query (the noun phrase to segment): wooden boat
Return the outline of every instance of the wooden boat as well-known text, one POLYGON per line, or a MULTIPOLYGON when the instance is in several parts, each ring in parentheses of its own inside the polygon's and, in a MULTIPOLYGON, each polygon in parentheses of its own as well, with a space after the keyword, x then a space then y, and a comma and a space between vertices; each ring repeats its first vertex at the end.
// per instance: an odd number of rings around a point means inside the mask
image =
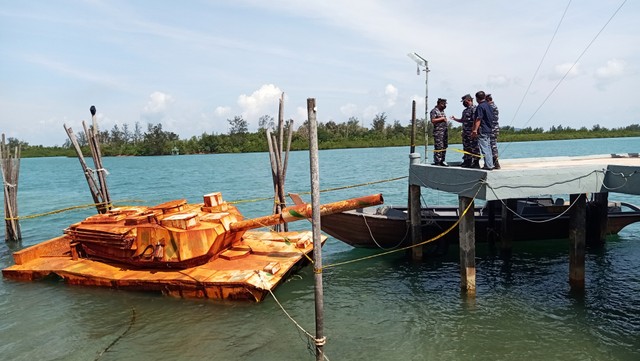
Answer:
MULTIPOLYGON (((186 200, 177 200, 150 207, 123 207, 111 209, 106 213, 92 216, 67 228, 64 235, 14 253, 15 265, 2 270, 3 277, 20 280, 37 280, 54 274, 71 284, 108 287, 122 289, 161 291, 166 294, 190 297, 235 299, 242 298, 259 300, 291 272, 305 264, 313 247, 312 232, 261 232, 249 230, 310 218, 312 213, 311 204, 303 204, 285 208, 282 213, 244 220, 242 215, 236 207, 223 201, 220 192, 204 195, 204 203, 187 204, 186 200)), ((378 194, 321 205, 319 214, 324 215, 383 203, 382 195, 378 194)))
MULTIPOLYGON (((361 208, 321 217, 321 227, 324 232, 354 247, 391 249, 412 244, 406 207, 383 206, 377 207, 361 208)), ((514 240, 536 240, 568 238, 569 213, 559 216, 563 212, 567 210, 568 205, 561 199, 543 198, 518 199, 516 212, 518 216, 514 216, 514 240)), ((423 240, 428 240, 442 233, 453 225, 459 219, 460 213, 458 207, 437 206, 426 207, 421 210, 423 240)), ((625 227, 640 220, 640 207, 624 202, 609 202, 608 213, 607 234, 616 234, 625 227)), ((487 241, 489 233, 500 231, 501 211, 501 203, 495 210, 494 226, 490 225, 489 209, 485 207, 475 207, 475 228, 476 241, 487 241)), ((458 228, 456 227, 437 241, 440 247, 453 242, 458 243, 458 228)), ((293 196, 294 202, 301 203, 301 198, 293 196)))

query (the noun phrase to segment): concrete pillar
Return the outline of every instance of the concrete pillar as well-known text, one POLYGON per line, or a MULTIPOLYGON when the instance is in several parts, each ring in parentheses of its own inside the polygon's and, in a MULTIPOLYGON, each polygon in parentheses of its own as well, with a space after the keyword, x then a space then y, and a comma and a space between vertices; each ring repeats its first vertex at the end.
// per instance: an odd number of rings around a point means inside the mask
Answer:
POLYGON ((459 224, 460 261, 461 287, 468 295, 475 295, 476 291, 476 278, 475 255, 475 226, 474 203, 473 198, 459 196, 459 208, 461 214, 470 205, 469 211, 463 215, 459 224))
POLYGON ((570 194, 570 200, 573 205, 570 211, 569 237, 570 241, 569 263, 570 267, 569 281, 572 289, 584 289, 585 285, 585 255, 586 233, 586 194, 570 194))

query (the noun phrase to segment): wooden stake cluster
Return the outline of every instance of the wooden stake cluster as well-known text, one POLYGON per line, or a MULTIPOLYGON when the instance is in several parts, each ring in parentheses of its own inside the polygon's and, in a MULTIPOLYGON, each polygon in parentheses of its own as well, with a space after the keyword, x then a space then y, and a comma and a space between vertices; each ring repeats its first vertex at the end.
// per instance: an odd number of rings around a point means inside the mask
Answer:
POLYGON ((2 176, 4 188, 5 235, 5 241, 17 241, 21 239, 21 231, 18 219, 17 197, 20 156, 20 148, 19 144, 12 153, 5 142, 5 134, 2 134, 2 138, 0 148, 0 154, 2 170, 2 176))
MULTIPOLYGON (((278 134, 272 134, 270 129, 267 126, 266 133, 270 158, 274 191, 274 214, 280 214, 286 206, 285 192, 284 188, 290 148, 292 139, 292 134, 293 120, 289 120, 285 125, 283 112, 284 104, 284 93, 282 93, 279 103, 278 124, 278 134), (287 142, 286 151, 284 151, 284 161, 283 158, 284 134, 285 126, 287 131, 287 142)), ((288 227, 285 222, 282 226, 282 230, 288 231, 288 227)), ((274 227, 275 231, 280 231, 281 224, 274 227)))
POLYGON ((89 129, 84 121, 82 123, 87 141, 89 144, 95 169, 89 168, 86 163, 79 143, 71 128, 63 125, 66 132, 75 150, 78 157, 90 190, 94 202, 99 213, 106 213, 111 207, 111 199, 107 187, 105 174, 106 170, 103 166, 101 156, 96 118, 95 119, 96 108, 92 105, 90 109, 92 117, 92 127, 89 129))

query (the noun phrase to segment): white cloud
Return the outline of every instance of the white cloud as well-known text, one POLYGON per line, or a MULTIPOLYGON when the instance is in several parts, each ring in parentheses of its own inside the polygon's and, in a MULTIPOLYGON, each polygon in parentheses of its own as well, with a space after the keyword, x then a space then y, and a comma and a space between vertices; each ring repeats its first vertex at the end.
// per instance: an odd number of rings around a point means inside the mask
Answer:
POLYGON ((555 66, 553 74, 549 77, 552 79, 559 79, 565 76, 565 73, 567 78, 573 78, 581 74, 580 63, 574 63, 564 63, 555 66))
POLYGON ((385 88, 386 103, 387 107, 393 107, 396 103, 398 95, 398 89, 394 86, 392 84, 388 84, 385 88))
POLYGON ((265 114, 272 114, 277 108, 282 91, 279 88, 272 84, 264 84, 250 95, 241 94, 238 98, 238 104, 242 109, 242 115, 244 119, 251 123, 254 119, 257 122, 258 117, 265 114))
POLYGON ((608 60, 606 65, 597 69, 595 73, 595 77, 602 79, 607 79, 618 78, 622 76, 625 72, 626 68, 626 62, 616 59, 608 60))
POLYGON ((150 100, 144 108, 143 111, 146 114, 153 114, 164 113, 167 109, 168 105, 174 102, 173 96, 159 91, 155 91, 149 96, 150 100))
POLYGON ((503 75, 489 75, 487 84, 489 88, 499 88, 508 86, 511 82, 509 78, 503 75))
POLYGON ((358 109, 358 108, 355 104, 351 103, 349 103, 340 107, 340 112, 346 117, 351 117, 355 115, 358 109))
POLYGON ((596 86, 600 91, 604 90, 606 86, 622 78, 626 73, 627 65, 625 61, 614 59, 607 61, 606 65, 601 67, 597 68, 594 75, 596 79, 596 86))
POLYGON ((231 112, 231 108, 227 106, 218 106, 214 111, 215 115, 219 116, 220 117, 224 117, 228 116, 231 112))

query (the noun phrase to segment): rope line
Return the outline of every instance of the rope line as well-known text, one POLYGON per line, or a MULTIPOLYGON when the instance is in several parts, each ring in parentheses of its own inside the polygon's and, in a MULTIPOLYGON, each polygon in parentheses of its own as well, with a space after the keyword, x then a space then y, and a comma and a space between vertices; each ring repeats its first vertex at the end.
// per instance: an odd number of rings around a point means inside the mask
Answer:
POLYGON ((103 350, 99 353, 95 359, 95 361, 99 360, 102 356, 104 353, 108 352, 111 347, 112 347, 131 330, 132 327, 136 320, 136 313, 135 308, 132 308, 132 315, 129 324, 128 328, 103 350))
MULTIPOLYGON (((345 186, 330 188, 320 190, 320 193, 347 189, 365 186, 395 181, 405 179, 409 176, 402 176, 388 179, 380 180, 369 182, 345 186)), ((269 200, 273 200, 273 196, 268 197, 254 198, 253 199, 239 200, 230 201, 227 203, 234 204, 256 202, 269 200)), ((311 192, 298 192, 298 194, 311 194, 311 192)), ((274 202, 279 203, 278 200, 274 202)))
POLYGON ((461 214, 454 224, 447 229, 441 233, 429 239, 416 244, 382 252, 376 254, 363 257, 355 259, 326 265, 322 268, 331 268, 344 265, 375 258, 390 254, 407 250, 416 247, 422 246, 429 243, 433 242, 443 237, 453 230, 456 226, 457 227, 462 219, 467 213, 473 204, 479 192, 482 187, 478 187, 478 190, 469 204, 461 214))
MULTIPOLYGON (((317 346, 321 346, 325 345, 326 341, 326 335, 318 339, 313 335, 302 327, 289 313, 284 307, 272 291, 263 278, 261 271, 256 271, 260 280, 263 284, 263 288, 267 290, 273 298, 276 303, 280 308, 285 315, 296 327, 300 331, 307 337, 310 342, 317 346)), ((326 355, 323 356, 325 360, 329 361, 326 355)))
MULTIPOLYGON (((94 206, 108 205, 114 202, 101 202, 99 203, 93 203, 74 206, 69 207, 51 211, 37 214, 16 217, 10 218, 5 217, 4 219, 8 221, 11 220, 16 220, 31 219, 65 212, 78 209, 96 207, 94 206)), ((119 202, 144 202, 141 200, 120 200, 119 202)))

